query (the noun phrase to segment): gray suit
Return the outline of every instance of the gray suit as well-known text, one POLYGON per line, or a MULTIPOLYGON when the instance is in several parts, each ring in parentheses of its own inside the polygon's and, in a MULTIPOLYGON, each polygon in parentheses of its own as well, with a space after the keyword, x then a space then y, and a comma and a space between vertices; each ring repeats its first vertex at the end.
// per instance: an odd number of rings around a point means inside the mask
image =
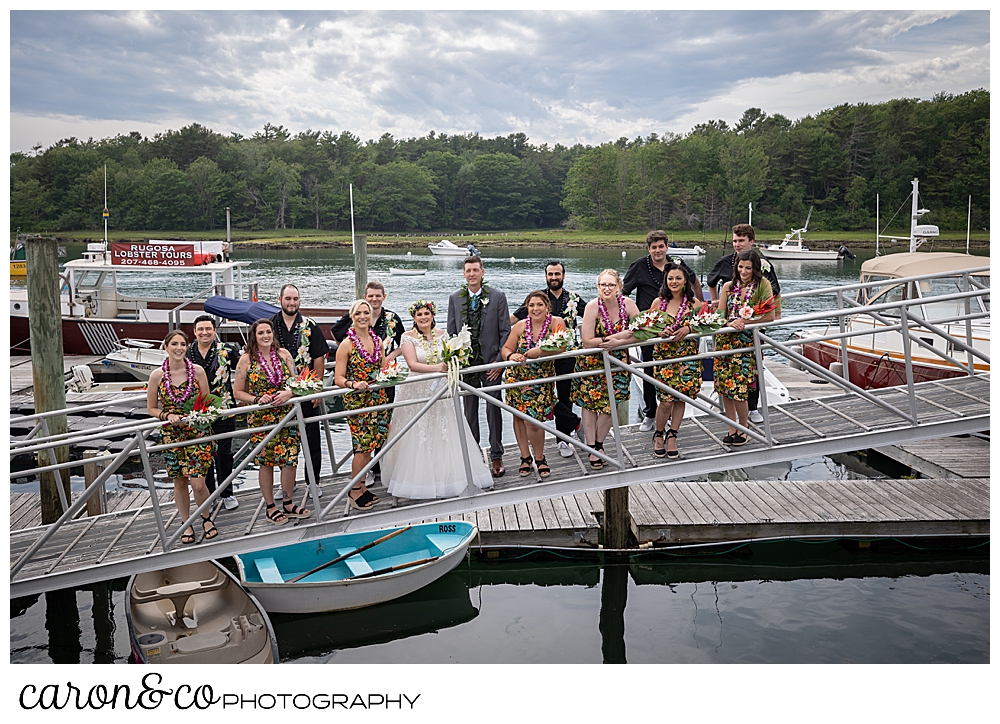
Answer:
MULTIPOLYGON (((502 291, 487 285, 489 301, 482 312, 480 323, 480 342, 483 364, 503 361, 501 357, 501 350, 509 335, 511 327, 509 318, 510 314, 506 297, 502 291)), ((489 429, 490 455, 492 460, 502 459, 503 453, 501 409, 489 403, 486 414, 489 429)), ((457 291, 450 295, 447 323, 447 331, 449 335, 457 334, 462 327, 468 301, 457 291)), ((475 440, 479 442, 480 438, 479 417, 479 398, 473 395, 467 395, 464 400, 465 413, 475 440)), ((468 383, 478 387, 495 384, 500 384, 500 380, 491 382, 485 378, 485 374, 480 374, 476 379, 464 378, 468 383)), ((498 390, 490 395, 499 399, 502 392, 498 390)))

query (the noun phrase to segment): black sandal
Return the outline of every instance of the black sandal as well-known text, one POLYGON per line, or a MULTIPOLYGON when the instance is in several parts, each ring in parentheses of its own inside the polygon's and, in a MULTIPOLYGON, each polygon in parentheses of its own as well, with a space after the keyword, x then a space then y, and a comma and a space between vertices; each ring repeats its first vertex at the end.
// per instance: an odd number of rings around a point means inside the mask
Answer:
POLYGON ((663 457, 667 455, 666 447, 661 448, 656 448, 656 440, 658 439, 665 440, 665 432, 662 430, 656 430, 652 436, 653 450, 653 454, 657 457, 663 457))
POLYGON ((288 522, 288 519, 281 510, 277 510, 275 503, 271 503, 266 506, 265 514, 267 519, 274 524, 278 525, 282 525, 288 522))
MULTIPOLYGON (((604 461, 592 454, 588 457, 594 457, 597 459, 590 459, 589 463, 592 469, 598 470, 604 468, 604 461)), ((591 447, 595 450, 603 451, 603 443, 595 442, 591 447)))
POLYGON ((530 475, 532 467, 532 458, 529 454, 529 456, 520 458, 519 475, 521 477, 525 477, 530 475))
MULTIPOLYGON (((361 495, 356 498, 352 498, 348 496, 350 504, 354 509, 363 511, 372 509, 378 500, 371 492, 366 489, 361 495)), ((352 491, 359 489, 357 488, 352 488, 352 491)))
POLYGON ((209 516, 203 516, 204 540, 211 540, 218 536, 219 531, 209 516), (213 526, 210 528, 206 527, 209 525, 213 526))
POLYGON ((745 445, 749 441, 746 436, 739 432, 736 432, 731 435, 731 441, 729 444, 733 446, 740 446, 745 445))
MULTIPOLYGON (((666 457, 670 460, 677 460, 680 456, 679 450, 671 451, 665 449, 665 453, 666 457)), ((678 429, 670 429, 666 434, 666 439, 677 439, 678 429)))
POLYGON ((283 503, 283 512, 286 517, 291 518, 297 518, 301 519, 310 517, 311 513, 308 509, 302 508, 290 502, 288 503, 283 503))
POLYGON ((182 534, 180 541, 182 545, 187 545, 195 543, 196 537, 193 531, 193 528, 188 528, 193 532, 182 534))
POLYGON ((543 478, 547 478, 551 473, 550 467, 547 465, 545 455, 540 459, 536 459, 535 464, 539 477, 543 478))

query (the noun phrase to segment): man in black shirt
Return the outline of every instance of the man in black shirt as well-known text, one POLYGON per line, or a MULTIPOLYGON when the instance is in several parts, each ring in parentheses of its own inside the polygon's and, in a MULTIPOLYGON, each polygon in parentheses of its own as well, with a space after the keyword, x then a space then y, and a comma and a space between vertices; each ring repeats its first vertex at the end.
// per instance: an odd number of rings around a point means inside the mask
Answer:
MULTIPOLYGON (((298 288, 291 284, 286 284, 281 288, 279 302, 282 310, 271 319, 279 345, 290 352, 299 372, 307 368, 312 369, 318 379, 323 380, 325 372, 325 358, 329 351, 329 347, 318 325, 312 320, 302 316, 299 311, 300 299, 298 288)), ((322 461, 319 422, 305 424, 310 456, 309 463, 314 474, 314 479, 318 484, 322 461)), ((316 400, 311 404, 302 405, 303 417, 313 417, 322 413, 321 400, 316 400)))
MULTIPOLYGON (((554 260, 545 264, 546 291, 548 295, 553 316, 562 317, 567 329, 575 330, 584 313, 586 301, 577 294, 564 289, 565 271, 562 262, 554 260)), ((572 379, 556 381, 557 401, 554 409, 555 421, 557 430, 568 435, 579 427, 580 417, 573 412, 573 405, 570 399, 572 379)), ((555 374, 571 374, 574 370, 575 358, 555 360, 555 374)), ((527 317, 527 307, 523 304, 511 316, 511 325, 527 317)), ((571 457, 573 453, 568 443, 560 440, 558 446, 560 454, 564 457, 571 457)))
MULTIPOLYGON (((668 236, 662 229, 648 232, 646 241, 649 254, 632 263, 624 277, 622 294, 629 297, 634 289, 636 293, 636 304, 640 311, 646 311, 659 294, 663 279, 668 256, 668 236)), ((639 430, 645 432, 653 429, 657 404, 655 386, 643 380, 643 400, 642 411, 643 417, 639 430)), ((674 260, 681 265, 692 285, 693 293, 697 299, 702 299, 702 290, 696 275, 680 257, 674 260)), ((643 362, 653 361, 653 345, 646 345, 641 348, 643 362)), ((651 368, 644 368, 646 374, 651 374, 651 368)))
MULTIPOLYGON (((737 254, 750 250, 753 246, 755 241, 755 230, 750 224, 737 224, 732 229, 732 237, 733 253, 725 255, 717 261, 708 275, 707 282, 712 301, 716 302, 719 298, 719 290, 724 283, 733 279, 734 261, 737 254)), ((763 276, 770 282, 775 299, 779 302, 775 315, 775 319, 779 319, 781 315, 780 298, 780 285, 770 262, 762 257, 761 262, 763 276)), ((763 417, 757 410, 759 402, 760 390, 755 386, 749 392, 748 399, 749 417, 750 421, 757 423, 763 422, 763 417)))
MULTIPOLYGON (((210 384, 210 393, 221 397, 225 408, 235 407, 232 384, 232 377, 241 354, 235 345, 223 343, 217 338, 215 318, 206 314, 196 318, 194 324, 196 343, 189 346, 187 356, 194 363, 205 369, 210 384)), ((217 447, 212 466, 206 477, 206 485, 210 493, 216 490, 216 481, 224 481, 231 475, 233 468, 232 437, 217 440, 217 447)), ((235 416, 226 416, 218 419, 212 426, 212 435, 235 431, 235 416)), ((238 508, 238 501, 233 495, 233 487, 231 481, 223 492, 221 499, 226 510, 238 508)))

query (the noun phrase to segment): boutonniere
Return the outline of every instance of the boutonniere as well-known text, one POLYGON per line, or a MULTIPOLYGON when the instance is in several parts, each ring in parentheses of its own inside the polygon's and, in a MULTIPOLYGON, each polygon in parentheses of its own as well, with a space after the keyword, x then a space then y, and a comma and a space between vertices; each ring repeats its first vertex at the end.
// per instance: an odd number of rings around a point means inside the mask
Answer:
POLYGON ((772 267, 769 261, 762 257, 761 260, 761 266, 763 271, 771 271, 772 267))

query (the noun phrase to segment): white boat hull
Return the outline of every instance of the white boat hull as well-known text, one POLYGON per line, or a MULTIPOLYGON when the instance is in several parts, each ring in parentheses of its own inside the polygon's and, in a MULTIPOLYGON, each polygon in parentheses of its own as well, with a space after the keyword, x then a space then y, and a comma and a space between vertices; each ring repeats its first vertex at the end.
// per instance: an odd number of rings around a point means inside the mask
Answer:
POLYGON ((421 276, 426 274, 427 269, 416 269, 394 268, 390 268, 390 274, 397 276, 421 276))
POLYGON ((765 258, 776 260, 806 260, 829 261, 835 261, 840 258, 838 250, 811 251, 813 250, 788 250, 765 248, 761 250, 765 258))
POLYGON ((705 255, 706 251, 700 247, 691 248, 693 249, 676 247, 667 249, 667 254, 670 258, 674 256, 681 257, 693 257, 705 255))
POLYGON ((433 246, 428 246, 433 255, 446 256, 452 256, 461 257, 468 256, 469 252, 465 249, 447 249, 437 248, 433 246))

